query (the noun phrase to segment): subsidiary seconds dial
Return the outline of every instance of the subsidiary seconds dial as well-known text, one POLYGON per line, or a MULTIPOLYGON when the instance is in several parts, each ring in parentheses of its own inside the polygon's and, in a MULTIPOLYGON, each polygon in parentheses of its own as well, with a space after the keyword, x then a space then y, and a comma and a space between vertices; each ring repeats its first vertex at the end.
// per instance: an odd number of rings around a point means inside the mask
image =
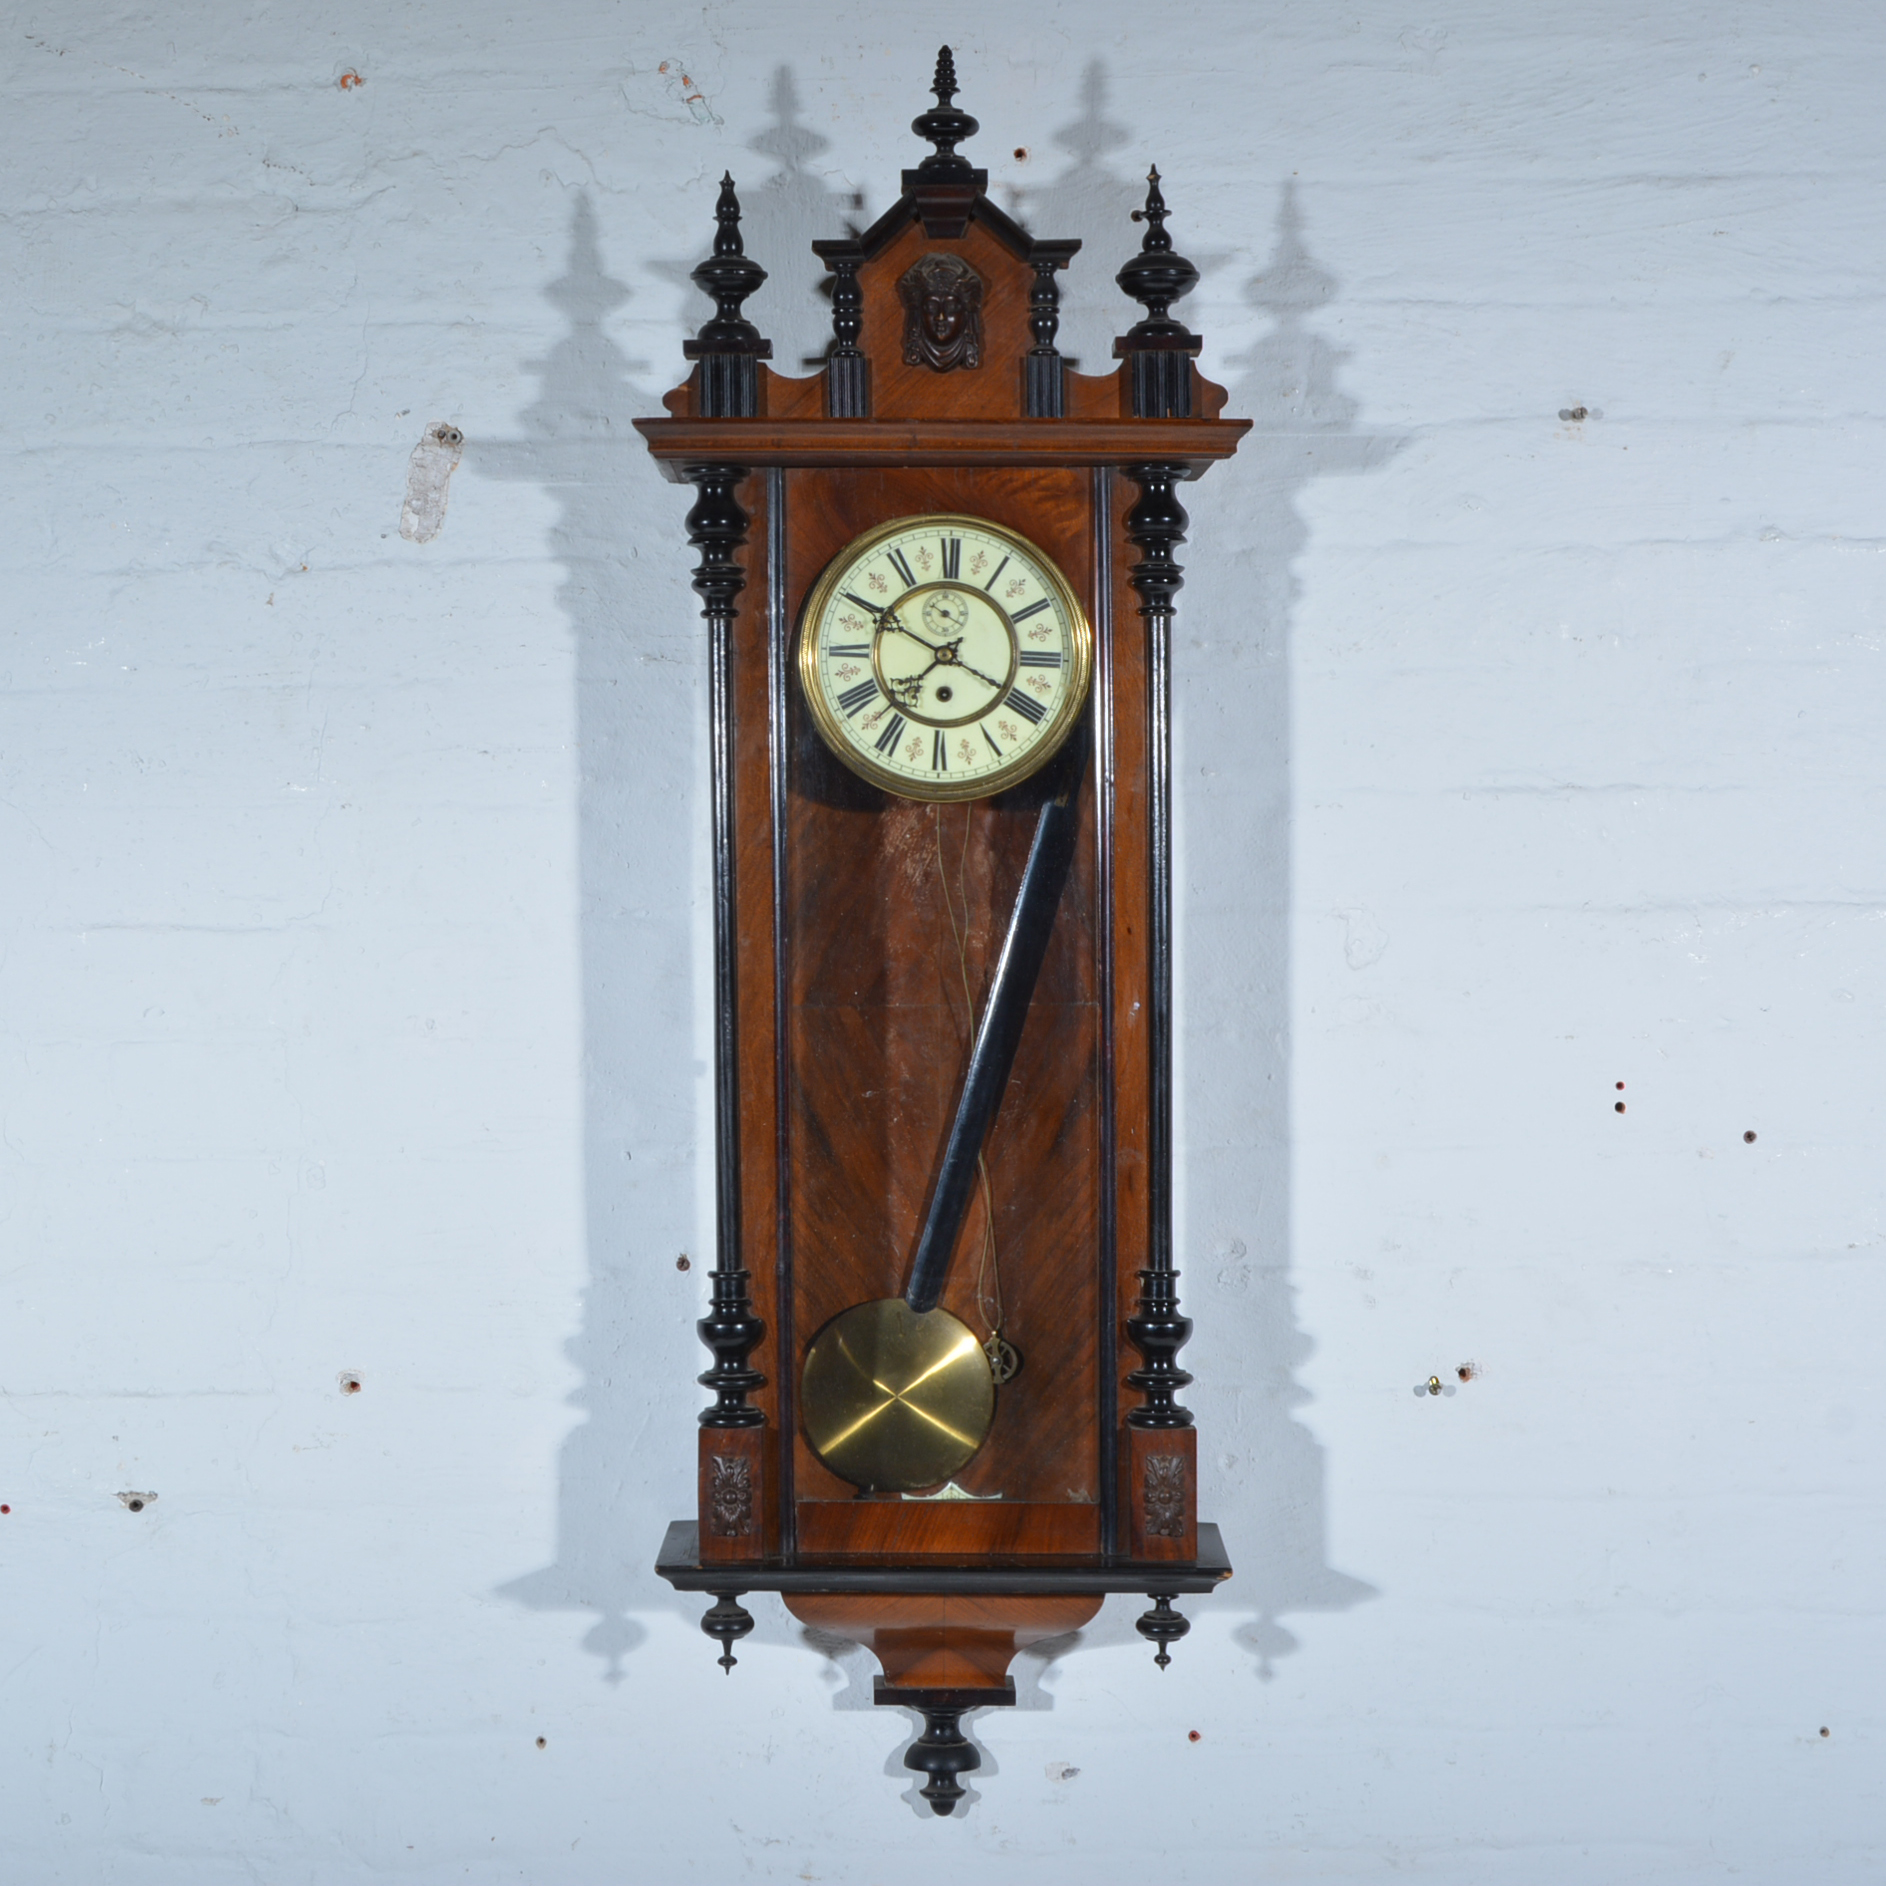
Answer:
POLYGON ((987 521, 954 514, 901 518, 868 532, 842 551, 815 585, 801 621, 800 678, 821 736, 846 766, 888 791, 920 801, 954 801, 990 796, 1035 772, 1063 744, 1084 704, 1092 672, 1092 633, 1073 592, 1054 564, 1025 538, 987 521))

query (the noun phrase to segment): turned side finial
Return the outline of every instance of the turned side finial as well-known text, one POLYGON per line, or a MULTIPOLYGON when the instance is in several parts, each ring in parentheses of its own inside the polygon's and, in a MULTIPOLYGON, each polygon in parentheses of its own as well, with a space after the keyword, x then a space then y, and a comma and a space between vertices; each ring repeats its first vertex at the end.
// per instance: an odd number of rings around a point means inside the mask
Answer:
POLYGON ((745 254, 740 228, 741 211, 731 173, 722 176, 715 212, 716 230, 712 255, 691 272, 691 280, 716 302, 716 315, 702 327, 691 346, 701 352, 753 352, 757 347, 765 351, 759 357, 770 357, 770 344, 763 341, 756 327, 742 316, 742 303, 767 280, 767 270, 745 254))
POLYGON ((1165 225, 1169 213, 1161 190, 1158 170, 1149 170, 1146 203, 1131 216, 1146 226, 1141 248, 1119 271, 1115 281, 1128 296, 1146 305, 1146 316, 1114 343, 1114 356, 1129 363, 1131 408, 1135 417, 1160 418, 1192 416, 1192 361, 1203 343, 1169 312, 1171 304, 1192 290, 1200 277, 1196 266, 1176 251, 1165 225))
POLYGON ((767 270, 745 254, 740 228, 740 207, 731 173, 723 175, 715 210, 716 231, 711 255, 691 272, 691 280, 715 302, 716 312, 683 347, 685 357, 700 362, 695 410, 700 417, 749 417, 758 414, 758 361, 772 358, 772 345, 744 315, 741 304, 767 280, 767 270))
POLYGON ((1169 212, 1160 188, 1160 176, 1155 165, 1149 172, 1145 207, 1132 212, 1132 220, 1146 224, 1140 252, 1126 263, 1116 277, 1119 286, 1132 298, 1146 304, 1149 318, 1135 326, 1127 340, 1153 332, 1184 333, 1182 325, 1168 318, 1169 305, 1191 291, 1199 279, 1197 267, 1173 249, 1173 241, 1165 226, 1169 212))

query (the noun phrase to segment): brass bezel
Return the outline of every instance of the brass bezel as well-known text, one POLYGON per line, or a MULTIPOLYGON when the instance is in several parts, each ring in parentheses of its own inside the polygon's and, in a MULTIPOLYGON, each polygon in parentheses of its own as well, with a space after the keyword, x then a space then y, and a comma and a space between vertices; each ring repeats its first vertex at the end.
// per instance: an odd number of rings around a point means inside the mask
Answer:
MULTIPOLYGON (((956 513, 919 513, 888 521, 856 537, 833 557, 813 586, 799 615, 797 666, 802 691, 822 740, 853 773, 894 796, 921 803, 954 803, 991 797, 1032 776, 1061 749, 1084 709, 1092 681, 1094 641, 1091 625, 1071 585, 1051 557, 1020 533, 982 517, 956 513), (976 531, 1012 547, 1038 566, 1068 619, 1073 662, 1066 689, 1039 739, 1011 763, 970 780, 929 785, 896 773, 855 748, 819 684, 816 625, 847 570, 881 543, 921 527, 944 531, 951 525, 976 531)), ((1007 612, 990 598, 990 603, 1008 623, 1007 612)))

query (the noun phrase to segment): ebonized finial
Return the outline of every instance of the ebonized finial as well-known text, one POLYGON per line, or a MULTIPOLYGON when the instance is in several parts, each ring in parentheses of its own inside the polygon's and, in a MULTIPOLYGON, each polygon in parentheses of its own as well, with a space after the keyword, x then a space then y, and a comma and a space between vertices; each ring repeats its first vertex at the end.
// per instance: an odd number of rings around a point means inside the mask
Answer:
POLYGON ((1154 1597, 1154 1608, 1143 1614, 1136 1620, 1135 1629, 1156 1647, 1154 1661, 1163 1673, 1172 1661, 1168 1647, 1190 1632, 1190 1623, 1174 1608, 1169 1594, 1148 1594, 1154 1597))
POLYGON ((716 231, 712 255, 691 271, 691 280, 716 303, 716 313, 683 348, 684 356, 702 363, 697 394, 697 417, 751 417, 758 412, 757 361, 771 358, 772 345, 742 313, 742 303, 766 281, 767 271, 745 253, 740 228, 740 208, 731 174, 723 175, 715 211, 716 231))
POLYGON ((1131 330, 1134 337, 1153 331, 1183 333, 1183 325, 1168 318, 1169 305, 1191 291, 1199 279, 1198 270, 1189 260, 1174 252, 1172 239, 1165 226, 1169 212, 1160 188, 1160 177, 1155 165, 1149 172, 1145 208, 1132 212, 1132 220, 1147 224, 1140 252, 1120 270, 1115 280, 1131 298, 1146 304, 1149 318, 1131 330))
POLYGON ((745 254, 740 228, 741 211, 731 173, 723 175, 715 211, 716 231, 712 256, 694 269, 690 279, 716 302, 716 315, 700 329, 696 339, 704 351, 735 351, 748 351, 763 340, 756 327, 742 316, 742 303, 766 281, 768 271, 745 254))
POLYGON ((968 161, 956 153, 956 146, 980 130, 978 121, 952 104, 958 87, 951 48, 946 45, 939 50, 932 89, 938 104, 912 121, 912 130, 935 145, 934 154, 923 161, 918 174, 930 177, 970 173, 968 161))
POLYGON ((1143 418, 1191 417, 1191 359, 1200 351, 1201 341, 1169 313, 1170 305, 1197 285, 1198 269, 1175 250, 1165 224, 1169 212, 1161 191, 1157 167, 1150 169, 1145 207, 1131 215, 1147 225, 1140 252, 1129 259, 1115 277, 1123 292, 1145 305, 1148 314, 1114 343, 1114 356, 1129 362, 1134 415, 1143 418))
POLYGON ((739 1660, 733 1655, 733 1645, 754 1629, 754 1619, 738 1601, 742 1593, 733 1591, 717 1591, 711 1594, 717 1600, 702 1619, 701 1629, 721 1646, 721 1654, 717 1661, 729 1676, 739 1660))

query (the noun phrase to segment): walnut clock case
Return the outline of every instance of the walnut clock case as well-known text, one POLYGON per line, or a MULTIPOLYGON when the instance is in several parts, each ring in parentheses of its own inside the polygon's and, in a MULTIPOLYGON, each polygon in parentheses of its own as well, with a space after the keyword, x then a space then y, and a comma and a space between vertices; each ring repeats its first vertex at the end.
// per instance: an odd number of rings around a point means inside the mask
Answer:
POLYGON ((1188 1625, 1172 1604, 1231 1575, 1217 1528, 1196 1518, 1196 1455, 1171 1238, 1169 654, 1185 515, 1176 488, 1234 450, 1250 422, 1220 418, 1225 395, 1196 372, 1199 341, 1168 309, 1197 279, 1169 237, 1154 171, 1140 246, 1116 279, 1147 311, 1116 343, 1114 373, 1081 375, 1056 350, 1058 278, 1080 245, 1032 237, 1001 211, 957 145, 973 134, 946 48, 916 132, 934 146, 870 230, 812 245, 831 276, 834 340, 819 375, 785 378, 741 306, 766 276, 743 251, 733 180, 722 182, 713 255, 693 275, 718 310, 685 349, 694 371, 640 429, 664 472, 698 490, 686 520, 710 637, 715 911, 717 1240, 700 1429, 698 1518, 670 1525, 656 1569, 676 1587, 713 1596, 704 1624, 731 1671, 749 1591, 776 1591, 800 1620, 869 1646, 882 1664, 876 1699, 921 1710, 927 1729, 906 1755, 936 1813, 949 1813, 978 1757, 959 1726, 963 1710, 1012 1702, 1015 1651, 1082 1626, 1111 1591, 1149 1596, 1139 1627, 1163 1666, 1188 1625))

